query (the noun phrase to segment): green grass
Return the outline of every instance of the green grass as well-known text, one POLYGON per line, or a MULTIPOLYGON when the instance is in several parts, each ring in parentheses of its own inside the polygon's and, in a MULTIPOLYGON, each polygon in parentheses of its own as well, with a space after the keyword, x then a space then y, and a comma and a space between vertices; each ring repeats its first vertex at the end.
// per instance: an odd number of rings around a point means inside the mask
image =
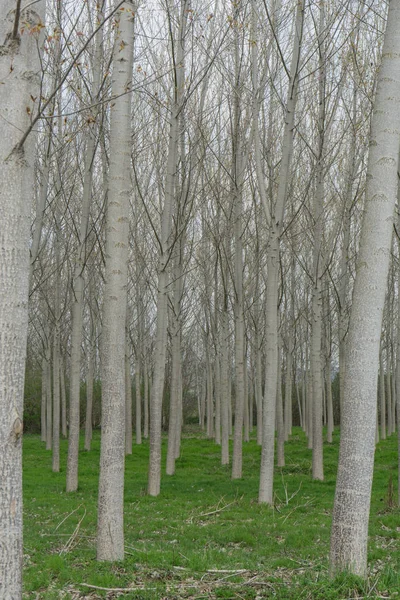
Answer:
POLYGON ((123 598, 140 600, 227 599, 333 600, 356 598, 400 598, 400 511, 388 505, 388 485, 391 474, 396 488, 397 474, 397 441, 395 436, 379 444, 377 450, 371 514, 369 556, 370 574, 366 583, 351 576, 342 576, 333 581, 328 578, 329 540, 338 451, 338 433, 333 444, 324 444, 325 482, 311 481, 311 454, 302 431, 297 428, 285 448, 286 467, 275 471, 275 508, 257 504, 260 450, 254 439, 244 445, 243 480, 230 480, 230 467, 221 467, 219 447, 198 433, 187 433, 182 439, 182 454, 174 477, 163 476, 161 494, 158 498, 146 497, 148 443, 133 448, 133 455, 126 458, 125 511, 126 560, 122 563, 107 564, 96 562, 95 544, 100 436, 95 433, 92 452, 80 451, 80 485, 77 493, 65 493, 66 440, 61 443, 61 472, 57 474, 51 472, 51 453, 46 451, 38 436, 24 436, 24 597, 30 599, 123 598), (102 591, 82 584, 113 589, 133 588, 131 591, 102 591))

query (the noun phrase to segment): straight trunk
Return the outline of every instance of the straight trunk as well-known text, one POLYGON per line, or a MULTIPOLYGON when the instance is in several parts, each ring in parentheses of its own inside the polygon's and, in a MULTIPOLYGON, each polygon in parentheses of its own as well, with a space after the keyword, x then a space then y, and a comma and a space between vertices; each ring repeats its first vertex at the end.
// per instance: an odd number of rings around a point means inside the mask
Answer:
POLYGON ((26 11, 22 8, 19 26, 14 33, 14 19, 16 3, 11 0, 2 0, 0 26, 0 107, 1 127, 0 150, 1 177, 0 196, 0 413, 0 479, 1 483, 0 504, 0 560, 1 594, 4 599, 22 599, 22 567, 23 551, 22 528, 22 445, 24 380, 28 321, 30 211, 34 177, 35 134, 31 134, 22 146, 21 135, 30 127, 30 117, 26 107, 32 107, 32 99, 40 95, 40 64, 39 49, 42 41, 39 32, 43 28, 45 1, 40 1, 26 11), (21 27, 25 19, 30 24, 29 28, 21 27))
POLYGON ((365 203, 358 260, 347 344, 345 381, 338 473, 332 523, 330 564, 331 572, 349 571, 364 578, 367 573, 367 548, 369 515, 373 474, 376 421, 376 394, 382 319, 389 266, 398 178, 397 177, 400 135, 400 113, 398 109, 400 98, 400 81, 397 75, 400 71, 400 0, 392 0, 390 4, 381 65, 378 75, 377 89, 371 126, 365 203))
POLYGON ((123 508, 124 490, 125 420, 125 346, 129 241, 129 199, 131 192, 130 164, 131 156, 131 95, 129 91, 132 75, 134 27, 134 4, 126 0, 116 12, 117 25, 113 59, 112 94, 115 98, 111 107, 110 142, 110 156, 106 234, 106 260, 102 331, 102 425, 98 506, 97 559, 108 561, 122 560, 124 556, 123 508))

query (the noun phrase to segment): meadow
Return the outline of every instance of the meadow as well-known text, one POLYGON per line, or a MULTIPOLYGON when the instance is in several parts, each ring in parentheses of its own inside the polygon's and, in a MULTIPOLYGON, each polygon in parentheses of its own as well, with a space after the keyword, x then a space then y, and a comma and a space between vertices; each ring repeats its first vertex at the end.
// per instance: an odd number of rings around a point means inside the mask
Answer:
POLYGON ((275 471, 275 502, 273 508, 257 504, 260 450, 254 439, 244 445, 243 480, 231 481, 229 467, 220 465, 220 449, 193 426, 183 434, 181 458, 177 462, 176 476, 163 475, 161 495, 156 498, 146 496, 148 442, 133 447, 133 454, 126 457, 125 498, 125 533, 126 555, 124 562, 110 564, 96 562, 96 528, 100 433, 95 431, 91 452, 80 451, 80 484, 77 493, 65 493, 66 439, 61 442, 61 473, 51 472, 51 454, 36 435, 25 435, 24 440, 24 599, 39 599, 121 598, 141 600, 226 599, 333 600, 359 598, 400 598, 400 511, 397 505, 397 435, 377 444, 370 523, 369 566, 368 581, 363 581, 346 574, 331 580, 328 575, 329 539, 340 435, 335 431, 333 444, 324 444, 325 482, 311 481, 311 454, 302 430, 294 428, 292 437, 285 446, 286 466, 275 471))

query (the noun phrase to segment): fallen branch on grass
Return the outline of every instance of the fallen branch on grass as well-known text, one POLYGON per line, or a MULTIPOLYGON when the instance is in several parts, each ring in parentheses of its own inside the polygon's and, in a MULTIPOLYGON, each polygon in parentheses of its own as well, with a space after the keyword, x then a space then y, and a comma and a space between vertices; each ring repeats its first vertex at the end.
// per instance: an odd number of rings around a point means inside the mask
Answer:
POLYGON ((144 585, 140 585, 132 586, 124 588, 111 588, 93 585, 84 583, 81 583, 77 585, 79 585, 87 588, 104 591, 111 592, 128 592, 138 590, 154 590, 158 588, 153 587, 149 587, 144 585))
POLYGON ((86 508, 85 511, 82 517, 78 523, 74 531, 63 548, 60 550, 59 555, 66 553, 71 549, 74 542, 79 532, 80 527, 82 522, 86 515, 86 508))
POLYGON ((211 511, 205 513, 201 513, 198 515, 192 517, 186 522, 192 523, 194 519, 199 519, 210 516, 220 513, 225 510, 232 505, 237 503, 236 499, 233 501, 220 507, 219 506, 223 499, 222 498, 218 504, 217 503, 217 508, 211 511))

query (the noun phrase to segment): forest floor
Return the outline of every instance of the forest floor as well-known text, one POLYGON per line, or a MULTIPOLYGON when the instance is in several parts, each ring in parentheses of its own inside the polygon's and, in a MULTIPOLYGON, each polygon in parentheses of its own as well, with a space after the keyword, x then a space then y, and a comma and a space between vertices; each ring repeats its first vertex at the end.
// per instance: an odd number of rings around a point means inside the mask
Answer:
POLYGON ((66 439, 61 442, 61 473, 51 472, 51 453, 46 451, 38 436, 26 435, 24 441, 24 599, 76 599, 121 598, 141 600, 195 600, 234 599, 327 600, 372 598, 400 598, 400 511, 397 507, 397 440, 395 435, 377 445, 370 524, 369 563, 370 572, 366 583, 348 575, 332 581, 327 577, 331 515, 335 485, 339 439, 336 431, 333 444, 324 444, 325 482, 311 481, 311 454, 302 431, 297 427, 285 448, 286 466, 275 473, 275 507, 271 508, 257 503, 260 451, 254 439, 244 445, 243 479, 231 481, 229 467, 220 466, 220 448, 194 428, 183 435, 181 457, 176 464, 176 476, 163 476, 160 497, 146 497, 148 442, 133 447, 133 455, 126 457, 125 512, 126 559, 124 563, 97 563, 95 546, 100 435, 95 431, 92 452, 80 451, 80 483, 78 492, 67 494, 65 490, 66 439))

